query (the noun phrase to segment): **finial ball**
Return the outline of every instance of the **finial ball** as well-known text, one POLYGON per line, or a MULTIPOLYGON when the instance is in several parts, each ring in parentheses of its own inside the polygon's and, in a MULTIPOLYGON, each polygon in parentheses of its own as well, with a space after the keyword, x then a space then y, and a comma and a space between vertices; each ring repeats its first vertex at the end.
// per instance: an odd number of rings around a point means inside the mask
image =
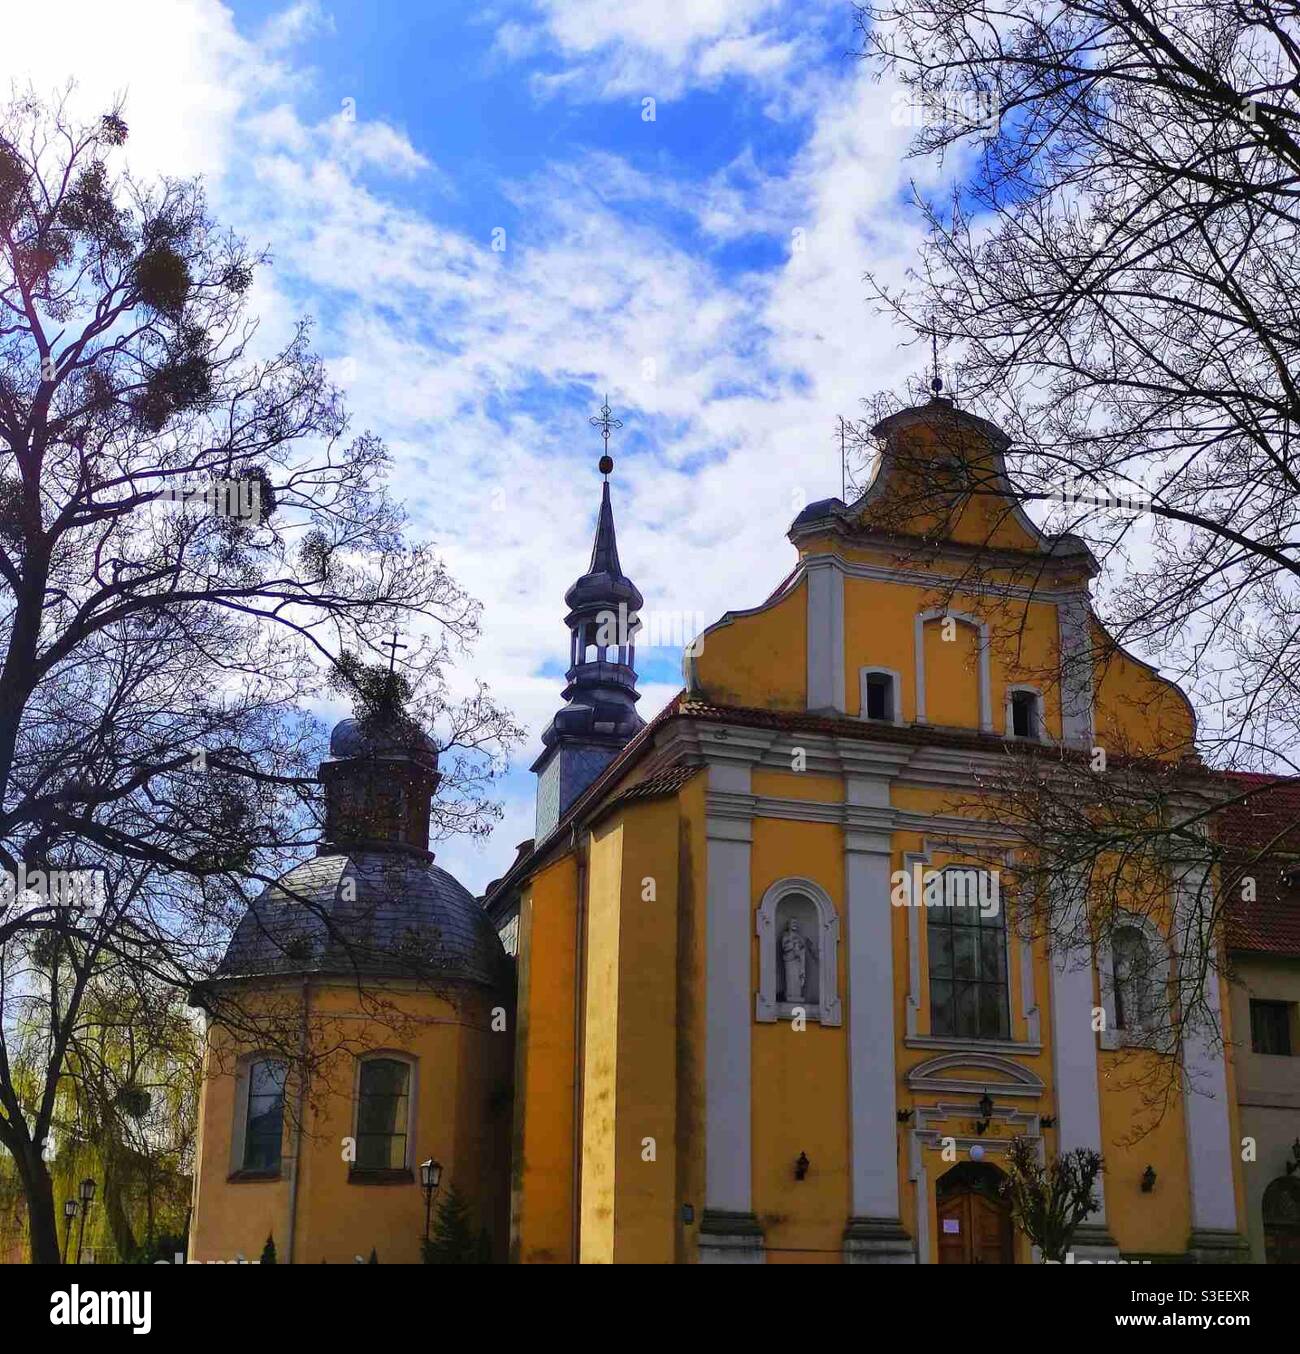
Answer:
POLYGON ((600 473, 607 476, 612 472, 614 464, 612 457, 607 454, 601 457, 598 466, 600 473))

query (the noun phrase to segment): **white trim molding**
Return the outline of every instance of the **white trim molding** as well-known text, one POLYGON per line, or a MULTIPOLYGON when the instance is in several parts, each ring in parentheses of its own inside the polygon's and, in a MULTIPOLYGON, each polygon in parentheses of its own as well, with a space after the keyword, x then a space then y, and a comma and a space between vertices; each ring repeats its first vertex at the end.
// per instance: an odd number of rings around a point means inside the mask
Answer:
POLYGON ((975 628, 978 638, 978 671, 980 732, 993 732, 991 690, 989 628, 986 622, 973 614, 946 609, 931 609, 917 614, 914 624, 914 652, 916 691, 916 724, 927 724, 926 705, 926 684, 924 642, 924 626, 931 620, 950 620, 975 628))
POLYGON ((755 1019, 765 1023, 793 1019, 797 1011, 825 1026, 841 1025, 841 1005, 837 990, 839 930, 839 917, 832 899, 821 886, 806 878, 792 877, 775 882, 766 891, 755 915, 755 930, 759 943, 759 987, 755 1004, 755 1019), (777 1001, 777 972, 779 939, 776 924, 780 903, 788 897, 804 897, 812 903, 818 913, 818 928, 815 940, 818 989, 817 1002, 777 1001))
POLYGON ((980 1051, 961 1051, 942 1054, 911 1067, 906 1077, 908 1087, 914 1091, 939 1094, 970 1093, 977 1089, 996 1091, 1003 1095, 1034 1098, 1041 1096, 1046 1089, 1043 1082, 1034 1072, 1011 1059, 980 1051), (948 1075, 959 1069, 969 1069, 991 1074, 987 1080, 980 1081, 948 1075))

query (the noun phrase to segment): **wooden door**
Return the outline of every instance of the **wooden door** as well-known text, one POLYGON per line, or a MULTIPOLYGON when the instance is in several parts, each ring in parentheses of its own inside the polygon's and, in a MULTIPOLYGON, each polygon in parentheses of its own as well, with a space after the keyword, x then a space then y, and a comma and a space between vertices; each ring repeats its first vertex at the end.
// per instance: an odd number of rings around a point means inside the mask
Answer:
POLYGON ((961 1189, 939 1200, 937 1212, 939 1263, 958 1264, 1013 1264, 1013 1240, 1010 1216, 1006 1206, 977 1191, 961 1189))

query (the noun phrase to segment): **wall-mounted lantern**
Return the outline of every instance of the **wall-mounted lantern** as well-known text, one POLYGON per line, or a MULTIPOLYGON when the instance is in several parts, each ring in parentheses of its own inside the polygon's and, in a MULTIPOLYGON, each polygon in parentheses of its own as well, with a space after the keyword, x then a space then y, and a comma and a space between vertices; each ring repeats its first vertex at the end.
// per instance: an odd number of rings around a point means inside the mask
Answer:
POLYGON ((986 1090, 978 1103, 980 1118, 975 1125, 976 1132, 982 1135, 988 1130, 995 1107, 994 1103, 986 1090))

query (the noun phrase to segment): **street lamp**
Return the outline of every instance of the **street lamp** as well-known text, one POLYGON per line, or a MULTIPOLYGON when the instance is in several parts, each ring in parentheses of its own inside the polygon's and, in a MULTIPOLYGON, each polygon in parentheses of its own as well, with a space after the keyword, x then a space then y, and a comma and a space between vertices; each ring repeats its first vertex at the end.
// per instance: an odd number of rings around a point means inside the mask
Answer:
POLYGON ((70 1237, 72 1219, 78 1214, 78 1201, 74 1199, 69 1199, 64 1202, 63 1210, 65 1221, 65 1237, 63 1249, 62 1264, 67 1265, 67 1254, 70 1237))
POLYGON ((431 1158, 419 1164, 421 1184, 426 1200, 426 1219, 424 1237, 426 1244, 430 1239, 431 1215, 432 1199, 439 1186, 443 1165, 431 1158))
POLYGON ((81 1207, 77 1260, 78 1266, 81 1261, 86 1221, 96 1190, 96 1182, 91 1178, 86 1178, 81 1181, 79 1188, 81 1207))

